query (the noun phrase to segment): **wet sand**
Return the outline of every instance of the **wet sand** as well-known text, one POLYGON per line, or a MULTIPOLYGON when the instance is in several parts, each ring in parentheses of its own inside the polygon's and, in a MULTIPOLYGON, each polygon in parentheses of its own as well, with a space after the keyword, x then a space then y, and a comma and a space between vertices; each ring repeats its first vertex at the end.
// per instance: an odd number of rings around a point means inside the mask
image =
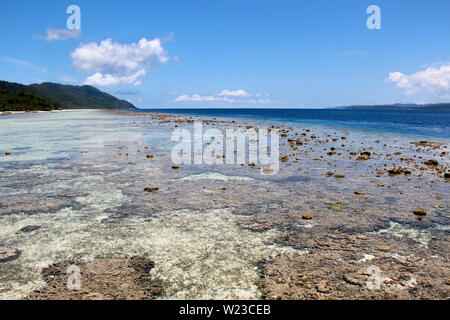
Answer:
POLYGON ((176 115, 89 111, 69 111, 52 114, 8 115, 0 119, 1 134, 5 139, 0 146, 0 247, 19 250, 19 255, 0 264, 0 298, 59 299, 216 299, 447 299, 450 295, 449 242, 449 156, 448 141, 421 137, 399 136, 329 127, 293 125, 243 119, 210 118, 176 115), (269 128, 273 126, 280 130, 280 171, 273 176, 260 175, 259 165, 182 165, 176 170, 172 169, 170 136, 175 127, 191 130, 194 119, 201 119, 205 128, 269 128), (64 268, 71 264, 79 265, 82 271, 81 291, 73 292, 67 289, 64 268), (366 268, 375 266, 381 270, 380 289, 368 289, 367 282, 372 277, 366 268), (132 268, 130 260, 151 261, 151 268, 132 268), (119 289, 110 291, 105 282, 117 287, 118 282, 129 284, 133 290, 119 289), (110 275, 101 275, 104 268, 118 271, 110 275), (83 286, 83 278, 90 283, 83 286))

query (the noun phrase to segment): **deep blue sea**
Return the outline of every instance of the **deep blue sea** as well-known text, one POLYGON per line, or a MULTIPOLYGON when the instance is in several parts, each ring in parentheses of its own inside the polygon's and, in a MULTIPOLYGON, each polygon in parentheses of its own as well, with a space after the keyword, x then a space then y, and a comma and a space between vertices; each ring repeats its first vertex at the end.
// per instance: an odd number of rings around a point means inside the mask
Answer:
POLYGON ((243 118, 265 120, 279 121, 287 123, 296 123, 365 130, 376 132, 402 134, 416 136, 450 138, 450 110, 357 110, 335 109, 145 109, 139 111, 148 112, 157 112, 232 118, 243 118))

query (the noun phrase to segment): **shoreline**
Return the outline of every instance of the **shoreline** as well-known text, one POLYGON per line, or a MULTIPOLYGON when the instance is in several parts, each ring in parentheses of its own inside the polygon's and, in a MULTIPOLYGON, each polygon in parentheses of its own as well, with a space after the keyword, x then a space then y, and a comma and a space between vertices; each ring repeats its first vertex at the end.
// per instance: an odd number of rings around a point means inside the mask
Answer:
MULTIPOLYGON (((156 109, 158 112, 142 112, 138 109, 134 110, 97 109, 96 109, 61 109, 63 110, 40 111, 14 111, 0 112, 0 116, 14 115, 19 114, 46 113, 53 113, 70 111, 74 112, 79 111, 97 111, 115 114, 143 116, 151 114, 162 115, 169 115, 172 117, 183 117, 204 119, 206 120, 217 119, 225 121, 229 121, 231 119, 242 122, 257 122, 266 124, 273 124, 279 126, 308 126, 312 128, 319 129, 326 128, 334 130, 357 131, 368 135, 377 134, 392 136, 400 135, 402 137, 407 137, 411 139, 425 139, 442 140, 446 143, 450 143, 450 136, 446 137, 430 134, 423 134, 400 132, 389 130, 378 130, 373 128, 353 127, 350 124, 346 125, 332 125, 328 123, 320 123, 308 121, 272 119, 268 119, 255 117, 229 116, 222 116, 194 114, 183 114, 170 112, 171 109, 167 109, 167 112, 162 112, 162 109, 156 109)), ((301 110, 316 110, 314 109, 298 109, 301 110)), ((361 110, 364 111, 374 111, 372 110, 361 110)), ((148 111, 153 109, 144 109, 148 111)), ((329 109, 320 109, 324 111, 329 109)), ((338 109, 342 111, 347 109, 338 109)), ((386 110, 378 110, 382 112, 386 110)), ((399 110, 391 110, 395 112, 399 110)))

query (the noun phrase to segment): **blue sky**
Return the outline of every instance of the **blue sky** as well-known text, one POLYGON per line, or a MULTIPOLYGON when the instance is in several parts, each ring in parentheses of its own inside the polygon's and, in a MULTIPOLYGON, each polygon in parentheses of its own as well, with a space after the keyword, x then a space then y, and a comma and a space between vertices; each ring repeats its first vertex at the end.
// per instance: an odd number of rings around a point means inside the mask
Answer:
POLYGON ((136 1, 80 1, 46 0, 38 1, 0 1, 0 79, 28 84, 46 81, 74 84, 92 84, 100 89, 132 102, 138 107, 159 108, 203 107, 322 107, 342 105, 365 104, 450 102, 450 0, 412 1, 349 0, 321 1, 266 1, 262 0, 218 1, 136 1), (81 32, 67 30, 66 21, 69 16, 65 10, 71 4, 81 8, 81 32), (381 30, 369 30, 366 25, 368 5, 378 5, 381 10, 381 30))

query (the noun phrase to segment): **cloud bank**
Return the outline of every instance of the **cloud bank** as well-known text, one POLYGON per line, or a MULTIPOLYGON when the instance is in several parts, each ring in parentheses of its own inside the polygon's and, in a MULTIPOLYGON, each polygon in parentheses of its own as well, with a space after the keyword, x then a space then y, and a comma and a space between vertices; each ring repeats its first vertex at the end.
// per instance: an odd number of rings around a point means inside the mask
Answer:
POLYGON ((185 94, 178 96, 175 100, 175 102, 223 102, 231 104, 233 103, 250 104, 266 104, 271 102, 268 98, 259 98, 262 97, 268 97, 268 94, 262 94, 260 93, 252 94, 242 89, 236 90, 232 90, 226 89, 217 94, 203 95, 197 94, 189 95, 185 94), (255 97, 250 99, 249 97, 255 97))
POLYGON ((450 96, 450 65, 444 65, 439 68, 430 67, 425 70, 410 75, 406 75, 400 72, 393 72, 389 74, 387 81, 394 82, 397 88, 404 90, 406 94, 411 95, 427 91, 439 96, 444 97, 450 96))
POLYGON ((103 86, 126 84, 132 84, 137 85, 141 84, 141 79, 147 72, 147 70, 153 70, 159 65, 167 63, 169 59, 168 55, 162 46, 162 41, 157 38, 150 40, 142 38, 138 43, 123 44, 107 39, 98 43, 94 42, 81 45, 71 53, 73 64, 76 70, 81 73, 90 73, 91 75, 86 79, 85 84, 103 86))
POLYGON ((80 34, 81 33, 79 29, 75 29, 71 30, 67 29, 56 29, 48 28, 45 35, 44 36, 40 35, 38 37, 47 41, 60 40, 64 40, 72 38, 77 38, 80 34))
POLYGON ((237 90, 230 90, 226 89, 219 93, 219 96, 231 96, 238 97, 249 96, 250 94, 244 90, 241 89, 237 90))
POLYGON ((232 103, 234 100, 227 97, 221 97, 213 95, 208 95, 202 96, 198 94, 193 94, 195 95, 182 95, 176 98, 174 102, 208 102, 219 101, 232 103))

